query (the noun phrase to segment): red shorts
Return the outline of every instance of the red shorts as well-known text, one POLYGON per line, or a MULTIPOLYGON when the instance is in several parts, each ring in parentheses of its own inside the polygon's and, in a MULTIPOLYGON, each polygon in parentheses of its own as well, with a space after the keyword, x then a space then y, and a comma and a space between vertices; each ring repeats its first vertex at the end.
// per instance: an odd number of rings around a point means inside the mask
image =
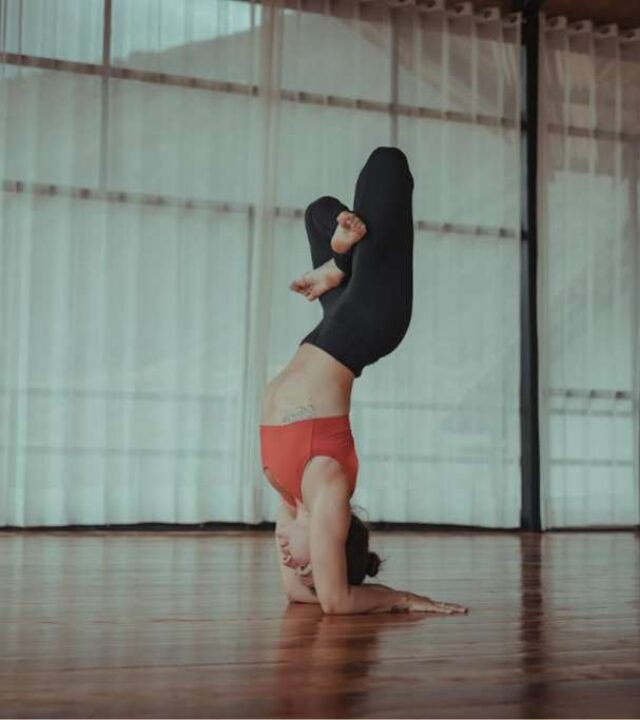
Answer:
POLYGON ((315 456, 328 456, 340 462, 349 478, 351 496, 355 490, 359 464, 350 424, 349 415, 303 419, 282 425, 260 425, 261 458, 263 469, 268 469, 274 479, 274 487, 288 504, 295 507, 295 498, 302 502, 301 486, 303 473, 308 462, 315 456))

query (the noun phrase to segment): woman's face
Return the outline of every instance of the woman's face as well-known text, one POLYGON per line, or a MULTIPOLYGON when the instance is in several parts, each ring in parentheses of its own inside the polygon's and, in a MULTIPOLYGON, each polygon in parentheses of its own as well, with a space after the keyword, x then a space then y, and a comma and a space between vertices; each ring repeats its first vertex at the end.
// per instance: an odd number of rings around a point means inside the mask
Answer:
POLYGON ((283 562, 290 567, 302 569, 309 565, 310 561, 309 532, 309 515, 305 508, 299 504, 297 508, 296 518, 281 526, 276 534, 282 552, 283 562))

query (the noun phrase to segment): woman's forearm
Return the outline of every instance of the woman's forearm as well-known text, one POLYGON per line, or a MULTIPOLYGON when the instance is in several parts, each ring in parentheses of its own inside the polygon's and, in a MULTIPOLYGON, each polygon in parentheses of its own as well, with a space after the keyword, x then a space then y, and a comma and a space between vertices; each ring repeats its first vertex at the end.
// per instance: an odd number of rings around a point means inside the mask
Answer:
POLYGON ((286 590, 287 599, 291 602, 296 602, 318 604, 319 600, 314 591, 309 588, 302 586, 297 586, 299 587, 290 588, 286 590))
POLYGON ((366 584, 349 586, 348 594, 331 602, 323 604, 323 611, 328 614, 349 614, 368 613, 405 612, 410 609, 410 593, 397 590, 381 584, 368 583, 366 584))

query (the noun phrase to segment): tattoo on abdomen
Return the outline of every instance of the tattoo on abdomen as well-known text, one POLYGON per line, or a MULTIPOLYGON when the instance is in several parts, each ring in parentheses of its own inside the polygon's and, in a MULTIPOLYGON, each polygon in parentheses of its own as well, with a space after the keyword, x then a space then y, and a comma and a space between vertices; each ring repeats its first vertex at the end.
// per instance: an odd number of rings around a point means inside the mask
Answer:
POLYGON ((314 417, 315 415, 314 409, 312 403, 304 406, 299 407, 283 416, 283 423, 314 417))

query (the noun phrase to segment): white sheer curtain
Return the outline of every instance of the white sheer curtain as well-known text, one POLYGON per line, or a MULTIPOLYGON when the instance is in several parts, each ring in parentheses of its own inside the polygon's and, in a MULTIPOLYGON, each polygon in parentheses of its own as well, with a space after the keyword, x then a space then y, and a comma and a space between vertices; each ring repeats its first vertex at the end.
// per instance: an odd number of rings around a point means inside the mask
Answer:
POLYGON ((640 326, 639 282, 638 181, 640 129, 640 31, 620 31, 616 26, 594 27, 587 21, 570 25, 562 17, 545 19, 541 39, 541 217, 540 221, 541 397, 541 436, 544 522, 547 527, 638 525, 639 521, 640 435, 638 425, 640 362, 638 333, 640 326))
POLYGON ((259 521, 274 518, 277 498, 261 474, 258 440, 260 399, 265 383, 289 361, 301 337, 319 320, 321 309, 287 290, 290 279, 311 266, 301 213, 309 202, 324 193, 338 196, 351 206, 356 177, 369 152, 378 145, 398 145, 408 154, 415 180, 415 293, 412 326, 397 352, 366 369, 354 388, 352 421, 361 467, 355 502, 366 508, 369 519, 517 527, 520 502, 518 399, 519 155, 518 88, 519 16, 500 17, 495 9, 476 15, 468 2, 446 11, 438 0, 392 4, 328 0, 259 3, 240 0, 114 0, 106 32, 103 0, 0 0, 0 124, 1 230, 0 323, 0 525, 35 526, 153 522, 259 521))

